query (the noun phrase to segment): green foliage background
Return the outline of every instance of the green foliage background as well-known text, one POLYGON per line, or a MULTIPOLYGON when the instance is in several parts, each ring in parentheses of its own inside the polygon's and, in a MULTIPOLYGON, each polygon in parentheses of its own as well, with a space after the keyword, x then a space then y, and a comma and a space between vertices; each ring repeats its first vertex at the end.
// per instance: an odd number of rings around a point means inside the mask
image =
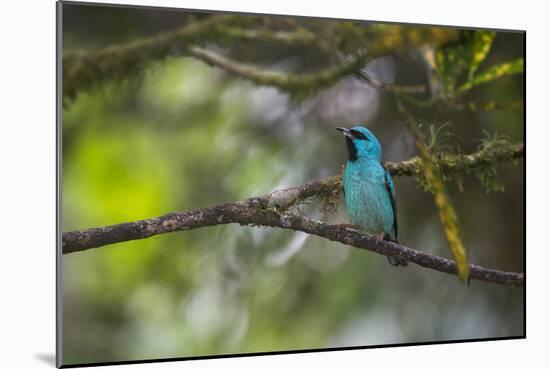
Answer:
MULTIPOLYGON (((62 256, 63 363, 77 363, 429 341, 514 336, 524 334, 524 290, 475 281, 468 288, 454 277, 413 265, 407 268, 391 268, 384 257, 290 231, 227 225, 154 237, 62 256)), ((107 82, 80 94, 63 109, 62 148, 62 231, 76 230, 151 217, 170 212, 238 200, 339 173, 346 158, 344 142, 333 127, 366 123, 381 140, 386 160, 404 160, 416 155, 414 144, 392 100, 382 93, 348 79, 303 101, 294 100, 272 88, 257 86, 177 52, 174 57, 150 64, 140 76, 119 82, 107 82)), ((504 191, 488 191, 475 177, 466 175, 458 186, 451 183, 448 191, 455 205, 471 263, 512 271, 523 271, 524 203, 523 162, 504 165, 497 174, 504 191)), ((186 13, 65 5, 63 54, 79 50, 93 51, 114 43, 127 42, 177 26, 186 13)), ((483 111, 420 109, 415 114, 426 127, 443 127, 446 145, 456 152, 473 152, 487 132, 506 136, 513 142, 524 141, 523 109, 483 111)), ((421 190, 413 178, 396 178, 401 243, 446 257, 450 256, 431 195, 421 190)), ((428 77, 419 53, 408 51, 375 61, 382 72, 392 70, 396 84, 422 83, 428 77)), ((473 101, 511 101, 523 99, 523 74, 484 84, 466 94, 473 101)), ((523 54, 522 34, 498 32, 486 60, 473 68, 480 73, 523 54)), ((302 208, 332 222, 347 222, 342 207, 334 214, 319 212, 315 203, 302 208)), ((244 59, 262 55, 263 44, 238 49, 244 59)), ((477 83, 468 70, 463 80, 477 83)), ((281 47, 271 54, 295 52, 281 47)))

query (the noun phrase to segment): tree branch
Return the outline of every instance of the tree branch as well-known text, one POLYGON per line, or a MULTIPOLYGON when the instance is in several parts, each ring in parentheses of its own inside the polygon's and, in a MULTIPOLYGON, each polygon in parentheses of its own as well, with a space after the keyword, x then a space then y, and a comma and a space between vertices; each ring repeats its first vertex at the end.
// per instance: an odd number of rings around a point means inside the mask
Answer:
MULTIPOLYGON (((508 161, 518 159, 524 156, 524 143, 519 143, 514 145, 506 145, 494 147, 490 144, 473 153, 465 155, 445 155, 434 158, 434 162, 440 171, 446 175, 464 171, 470 173, 483 166, 498 164, 508 161)), ((418 175, 421 170, 421 160, 418 156, 401 162, 385 162, 384 166, 389 170, 392 175, 418 175)))
MULTIPOLYGON (((398 256, 424 267, 451 274, 457 274, 456 263, 453 261, 391 242, 379 241, 368 235, 336 225, 331 225, 287 212, 289 208, 308 198, 315 196, 332 196, 341 190, 341 176, 332 176, 297 187, 280 190, 263 196, 232 203, 217 205, 211 207, 167 214, 159 217, 80 231, 65 232, 62 236, 62 248, 64 254, 91 249, 114 243, 142 239, 161 234, 232 223, 253 226, 265 226, 296 230, 300 231, 359 248, 368 250, 384 255, 398 256)), ((524 282, 524 274, 490 269, 470 264, 470 278, 490 282, 511 286, 522 286, 524 282)), ((419 158, 415 158, 399 163, 386 162, 385 165, 393 175, 410 175, 416 172, 419 158)), ((467 155, 454 157, 454 160, 461 161, 473 167, 485 159, 484 154, 480 152, 467 155)), ((499 162, 523 156, 523 143, 515 146, 513 153, 508 153, 501 158, 492 158, 499 162)), ((435 159, 435 165, 447 165, 439 159, 435 159)))
MULTIPOLYGON (((96 52, 67 54, 63 58, 63 95, 66 100, 74 99, 78 91, 87 89, 96 84, 108 80, 118 80, 136 75, 149 63, 164 59, 169 56, 189 52, 190 47, 209 42, 219 42, 225 43, 238 39, 272 42, 279 42, 285 44, 307 44, 311 47, 318 47, 326 52, 334 48, 311 31, 303 27, 288 31, 272 30, 262 28, 254 30, 256 20, 262 22, 263 17, 227 15, 215 15, 189 24, 179 29, 140 39, 130 44, 114 45, 96 52)), ((367 37, 363 26, 352 29, 346 24, 335 23, 334 38, 342 41, 346 47, 356 50, 353 46, 360 46, 366 50, 369 58, 390 54, 402 48, 420 46, 428 43, 438 45, 458 40, 459 31, 445 28, 417 27, 411 29, 399 26, 383 26, 373 27, 372 37, 367 37), (364 47, 364 38, 369 38, 368 46, 364 47)), ((263 81, 281 88, 281 80, 288 80, 291 86, 310 88, 309 83, 305 83, 314 73, 301 76, 292 75, 283 77, 281 73, 265 71, 267 77, 244 73, 240 76, 263 81)), ((214 65, 219 60, 213 56, 211 51, 203 52, 196 50, 191 53, 214 65)), ((331 71, 342 69, 346 70, 346 65, 329 67, 327 71, 315 72, 325 75, 318 78, 325 82, 331 71)), ((233 63, 217 63, 219 67, 228 66, 230 72, 237 74, 240 68, 231 68, 233 63)), ((337 73, 333 77, 346 75, 337 73)))
POLYGON ((383 90, 387 92, 393 93, 398 95, 405 94, 424 94, 427 90, 426 86, 422 85, 410 85, 412 86, 390 84, 386 83, 371 76, 364 71, 360 70, 355 73, 358 78, 365 82, 372 87, 383 90))
MULTIPOLYGON (((188 230, 210 226, 233 223, 244 225, 265 226, 296 230, 362 249, 369 250, 384 255, 398 256, 421 266, 450 274, 457 274, 456 262, 388 241, 377 241, 374 237, 345 228, 340 225, 330 225, 290 213, 282 213, 274 207, 270 206, 273 194, 261 197, 251 198, 244 201, 213 206, 213 207, 168 214, 155 218, 119 224, 102 228, 94 228, 84 231, 67 232, 63 234, 63 254, 99 247, 108 244, 146 238, 156 235, 172 232, 188 230)), ((510 286, 522 286, 524 282, 524 273, 507 272, 470 265, 470 278, 510 286)))
POLYGON ((524 106, 522 101, 497 102, 497 101, 478 102, 470 101, 471 102, 457 103, 452 103, 447 105, 449 106, 444 106, 445 109, 452 110, 478 112, 484 112, 498 110, 507 110, 522 109, 524 106))
POLYGON ((193 56, 212 66, 215 66, 240 77, 247 79, 259 85, 264 85, 273 86, 289 92, 300 90, 300 92, 306 92, 328 86, 345 76, 351 74, 360 69, 366 64, 367 60, 366 56, 360 55, 353 58, 353 60, 341 65, 327 68, 304 74, 291 74, 283 72, 264 70, 252 64, 241 63, 230 59, 210 50, 195 46, 189 47, 189 53, 193 56))

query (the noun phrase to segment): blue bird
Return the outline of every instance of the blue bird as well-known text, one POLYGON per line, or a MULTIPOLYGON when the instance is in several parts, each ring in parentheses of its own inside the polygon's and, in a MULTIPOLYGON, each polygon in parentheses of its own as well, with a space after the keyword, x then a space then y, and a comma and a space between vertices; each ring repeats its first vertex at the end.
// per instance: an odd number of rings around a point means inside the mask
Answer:
MULTIPOLYGON (((378 239, 383 239, 397 242, 398 232, 397 214, 394 185, 390 174, 381 163, 382 150, 379 142, 372 132, 365 127, 357 126, 350 129, 344 128, 336 128, 345 136, 349 157, 344 170, 343 183, 345 202, 351 224, 361 230, 373 235, 378 239)), ((396 266, 407 266, 407 260, 393 256, 387 256, 390 264, 396 266)))

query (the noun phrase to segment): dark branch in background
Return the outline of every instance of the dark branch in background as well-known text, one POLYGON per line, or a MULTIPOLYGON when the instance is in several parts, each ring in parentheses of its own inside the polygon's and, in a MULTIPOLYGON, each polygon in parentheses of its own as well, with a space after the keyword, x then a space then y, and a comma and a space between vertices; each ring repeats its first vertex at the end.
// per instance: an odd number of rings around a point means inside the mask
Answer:
POLYGON ((384 82, 376 79, 365 72, 360 70, 356 72, 356 76, 368 84, 372 87, 400 95, 403 94, 421 94, 426 92, 427 90, 426 86, 422 85, 405 86, 390 84, 384 82))
POLYGON ((170 55, 174 55, 176 50, 175 46, 179 44, 185 45, 186 43, 195 42, 200 36, 205 38, 213 36, 215 32, 215 25, 233 20, 235 16, 212 16, 205 20, 193 22, 175 31, 160 34, 144 38, 129 44, 111 46, 97 52, 79 53, 69 54, 63 57, 63 93, 64 99, 74 100, 79 90, 86 90, 98 83, 113 79, 118 80, 137 75, 148 63, 163 59, 170 55))
POLYGON ((360 28, 352 37, 349 35, 350 29, 346 24, 333 23, 334 42, 338 45, 330 44, 305 28, 299 27, 293 31, 286 32, 255 28, 258 22, 262 22, 263 17, 223 15, 209 17, 203 20, 193 22, 177 30, 141 39, 130 44, 112 46, 96 52, 69 54, 63 57, 63 94, 65 101, 74 100, 78 91, 85 90, 99 83, 109 80, 119 80, 137 75, 150 63, 181 54, 195 56, 255 82, 289 89, 293 88, 311 90, 317 82, 321 82, 318 87, 323 87, 337 80, 347 73, 361 69, 366 60, 359 58, 344 64, 330 65, 323 69, 304 75, 285 75, 279 72, 263 71, 254 66, 252 74, 250 65, 242 65, 200 47, 210 41, 224 45, 239 39, 292 44, 309 44, 325 52, 342 52, 334 47, 344 47, 348 36, 354 39, 358 46, 347 54, 364 55, 373 58, 394 53, 401 49, 429 44, 436 46, 456 41, 460 34, 457 30, 442 28, 420 27, 411 30, 400 26, 372 26, 360 28))
POLYGON ((389 84, 376 79, 362 70, 355 71, 355 76, 370 86, 379 89, 405 101, 418 108, 430 108, 434 107, 446 111, 458 111, 485 112, 497 110, 514 110, 523 108, 523 102, 519 101, 499 102, 495 101, 477 102, 473 101, 465 102, 458 102, 454 100, 444 98, 444 96, 434 96, 425 100, 420 100, 412 95, 424 94, 428 91, 427 87, 423 85, 410 85, 412 86, 389 84))
POLYGON ((327 68, 323 70, 305 74, 291 74, 275 71, 263 70, 251 64, 240 63, 225 57, 213 51, 195 46, 189 47, 189 53, 193 56, 205 62, 210 65, 215 66, 240 77, 250 80, 257 84, 272 86, 279 88, 286 91, 294 91, 298 90, 302 92, 309 90, 314 90, 325 87, 363 67, 367 60, 366 56, 360 56, 354 57, 352 61, 338 66, 327 68))
POLYGON ((413 28, 393 25, 370 25, 372 32, 368 37, 370 39, 368 43, 368 50, 369 55, 375 57, 392 54, 400 51, 404 49, 413 48, 429 45, 436 48, 459 41, 461 34, 459 30, 441 27, 418 26, 413 28))
MULTIPOLYGON (((243 201, 164 215, 160 217, 79 231, 65 232, 62 238, 63 254, 86 250, 124 241, 143 239, 160 234, 231 223, 276 227, 300 231, 384 255, 398 256, 424 267, 451 274, 456 274, 457 270, 455 262, 401 245, 384 241, 377 242, 373 237, 344 228, 339 225, 330 225, 288 212, 291 207, 298 204, 308 198, 333 196, 341 191, 341 176, 334 176, 308 183, 301 186, 277 191, 260 197, 251 198, 243 201)), ((499 156, 482 150, 473 154, 435 159, 435 165, 448 170, 455 170, 467 168, 471 170, 491 157, 494 163, 512 160, 520 157, 524 154, 523 143, 512 147, 508 152, 500 152, 499 156), (461 163, 460 168, 448 163, 461 163)), ((489 269, 470 264, 470 278, 490 282, 511 286, 522 286, 524 282, 524 274, 489 269)), ((385 165, 393 175, 414 175, 418 172, 420 163, 418 157, 399 163, 386 162, 385 165)))
POLYGON ((286 31, 262 29, 248 29, 227 25, 221 25, 217 28, 227 37, 231 39, 237 39, 253 41, 275 42, 285 44, 294 45, 298 44, 309 45, 313 44, 317 42, 317 36, 312 32, 304 28, 300 28, 293 31, 286 31))
POLYGON ((453 110, 459 110, 475 112, 483 111, 504 110, 514 110, 523 108, 523 102, 521 101, 500 102, 494 101, 483 102, 479 102, 469 101, 471 102, 458 103, 450 104, 446 109, 453 110))

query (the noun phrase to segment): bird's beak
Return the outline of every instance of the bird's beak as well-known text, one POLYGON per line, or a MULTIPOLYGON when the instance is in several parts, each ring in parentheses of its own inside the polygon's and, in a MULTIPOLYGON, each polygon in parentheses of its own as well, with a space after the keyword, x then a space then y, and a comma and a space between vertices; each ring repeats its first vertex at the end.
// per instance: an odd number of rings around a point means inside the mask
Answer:
POLYGON ((345 136, 351 138, 351 133, 350 135, 349 129, 342 127, 338 127, 335 129, 339 131, 345 136))

